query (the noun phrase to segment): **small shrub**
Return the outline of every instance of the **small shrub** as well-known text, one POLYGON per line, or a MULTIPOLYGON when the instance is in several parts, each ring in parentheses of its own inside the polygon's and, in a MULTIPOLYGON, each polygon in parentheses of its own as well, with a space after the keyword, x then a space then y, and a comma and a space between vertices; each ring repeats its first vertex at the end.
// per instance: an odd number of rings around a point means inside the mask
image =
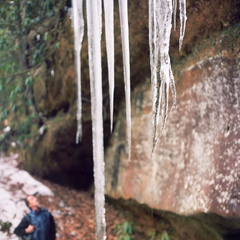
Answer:
POLYGON ((9 235, 10 233, 10 229, 12 225, 12 223, 10 222, 3 222, 1 219, 0 222, 0 231, 5 232, 9 235))
POLYGON ((161 236, 160 240, 170 240, 170 238, 167 232, 165 231, 164 231, 161 236))
POLYGON ((165 231, 162 233, 161 234, 156 231, 151 231, 147 234, 149 234, 149 240, 170 240, 170 238, 167 232, 165 231))
POLYGON ((133 231, 134 233, 133 226, 133 222, 129 221, 125 221, 125 222, 117 224, 115 228, 116 232, 119 237, 118 236, 118 240, 134 240, 133 236, 132 238, 133 231))

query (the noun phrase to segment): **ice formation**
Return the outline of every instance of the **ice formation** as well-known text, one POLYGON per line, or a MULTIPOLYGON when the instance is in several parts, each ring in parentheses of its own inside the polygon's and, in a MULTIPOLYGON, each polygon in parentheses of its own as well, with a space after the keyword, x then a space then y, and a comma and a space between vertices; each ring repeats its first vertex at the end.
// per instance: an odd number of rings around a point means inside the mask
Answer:
POLYGON ((179 9, 180 15, 179 13, 180 17, 180 29, 179 46, 179 50, 181 50, 182 45, 185 32, 186 24, 187 17, 186 16, 186 0, 179 0, 179 9))
MULTIPOLYGON (((174 106, 176 103, 176 93, 174 79, 172 72, 169 51, 169 45, 172 26, 172 18, 174 23, 174 30, 176 26, 177 0, 149 0, 149 34, 150 56, 151 76, 153 107, 152 106, 153 118, 153 152, 156 145, 157 139, 157 131, 160 120, 161 124, 161 132, 164 128, 167 117, 169 88, 172 92, 174 106)), ((89 62, 91 97, 92 128, 93 136, 93 146, 94 168, 96 221, 96 240, 106 239, 106 229, 104 201, 105 203, 104 190, 105 183, 104 170, 103 126, 102 107, 102 81, 101 58, 102 11, 102 0, 86 0, 87 17, 89 62)), ((119 6, 121 30, 125 92, 127 132, 128 151, 129 159, 131 155, 131 127, 130 76, 130 58, 129 41, 128 18, 128 0, 119 0, 119 6)), ((113 127, 114 81, 114 1, 110 0, 104 0, 105 25, 106 43, 108 66, 109 85, 111 132, 113 127)), ((82 115, 81 110, 81 97, 80 56, 83 34, 84 24, 83 17, 82 0, 73 0, 73 19, 75 46, 75 57, 78 87, 78 102, 77 119, 78 123, 77 136, 77 142, 81 138, 82 132, 81 119, 82 115)), ((179 0, 180 30, 179 45, 179 49, 181 49, 186 23, 186 0, 179 0)))
POLYGON ((121 29, 121 33, 123 58, 124 78, 125 94, 126 108, 126 112, 127 132, 128 154, 129 160, 131 156, 131 106, 130 91, 131 93, 130 86, 130 65, 129 54, 130 56, 129 49, 129 40, 128 19, 128 1, 126 0, 119 0, 120 21, 121 29))
POLYGON ((76 142, 78 143, 82 136, 82 126, 81 121, 82 117, 81 90, 81 60, 80 56, 84 31, 84 26, 83 11, 82 6, 83 8, 83 1, 81 0, 74 0, 72 1, 73 7, 73 19, 74 37, 75 57, 76 72, 77 78, 77 100, 78 98, 77 105, 77 129, 76 142))
MULTIPOLYGON (((172 17, 174 20, 174 27, 176 23, 176 16, 177 0, 149 0, 149 34, 150 56, 151 75, 152 97, 152 109, 153 139, 153 143, 152 152, 154 151, 158 137, 157 132, 160 119, 161 121, 161 128, 160 133, 162 133, 166 123, 168 108, 168 104, 169 88, 171 89, 173 97, 173 105, 176 106, 176 92, 173 74, 171 68, 171 63, 169 54, 169 50, 170 38, 172 26, 172 17), (161 117, 159 120, 159 115, 161 117)), ((179 50, 181 47, 183 38, 185 30, 186 16, 186 4, 185 0, 179 0, 180 18, 180 27, 179 50)))
POLYGON ((110 128, 112 132, 113 126, 113 116, 114 96, 114 1, 110 0, 104 0, 105 25, 106 45, 107 54, 108 66, 108 76, 109 88, 110 108, 110 128))
POLYGON ((106 224, 105 221, 105 210, 104 206, 105 202, 104 189, 105 183, 104 170, 103 135, 103 128, 102 105, 102 82, 101 59, 101 44, 100 46, 101 38, 101 13, 98 6, 100 6, 93 0, 88 0, 86 5, 87 9, 87 16, 88 38, 88 47, 90 80, 91 100, 92 126, 93 142, 94 173, 95 191, 95 198, 96 220, 96 239, 105 239, 106 234, 105 233, 106 224))

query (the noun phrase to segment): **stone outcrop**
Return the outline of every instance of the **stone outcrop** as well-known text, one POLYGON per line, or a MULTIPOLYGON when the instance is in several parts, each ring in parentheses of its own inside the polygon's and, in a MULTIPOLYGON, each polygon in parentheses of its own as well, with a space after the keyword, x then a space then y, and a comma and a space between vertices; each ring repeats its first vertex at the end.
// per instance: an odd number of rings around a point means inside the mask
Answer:
POLYGON ((141 85, 136 88, 132 94, 132 148, 131 158, 129 162, 126 148, 126 135, 125 130, 126 126, 124 108, 120 112, 111 141, 106 151, 106 194, 114 198, 134 199, 153 208, 169 211, 181 214, 191 214, 199 212, 214 212, 223 216, 240 217, 240 196, 239 192, 240 162, 240 128, 239 124, 240 116, 240 64, 238 26, 219 35, 216 39, 210 39, 200 48, 183 62, 174 65, 177 84, 177 108, 169 112, 166 127, 158 141, 151 160, 152 142, 151 135, 152 129, 151 122, 151 88, 148 79, 141 85))
MULTIPOLYGON (((88 94, 89 90, 87 80, 83 83, 82 88, 84 89, 83 94, 83 138, 80 144, 76 144, 76 131, 77 127, 76 114, 76 87, 74 61, 73 36, 73 31, 70 17, 67 11, 59 10, 63 11, 62 16, 59 20, 57 30, 53 31, 52 38, 53 44, 59 43, 59 47, 53 51, 54 45, 45 60, 34 73, 34 81, 33 90, 36 107, 42 122, 38 129, 33 132, 31 138, 25 140, 25 145, 21 152, 21 159, 24 168, 33 174, 46 178, 64 185, 68 185, 82 189, 87 189, 91 186, 93 179, 92 148, 91 139, 90 103, 88 94)), ((87 75, 84 71, 83 78, 87 75)), ((61 6, 65 6, 63 0, 61 6)), ((83 64, 86 64, 86 58, 83 64)))
MULTIPOLYGON (((233 240, 232 235, 225 237, 230 233, 239 234, 239 223, 224 217, 240 217, 239 205, 240 139, 239 120, 240 116, 239 103, 240 76, 239 43, 240 19, 239 14, 240 4, 235 0, 196 1, 192 0, 187 1, 187 23, 185 36, 181 52, 178 51, 179 21, 176 31, 172 31, 170 52, 177 90, 177 108, 169 112, 166 127, 151 158, 152 144, 150 80, 148 31, 148 0, 131 1, 129 3, 129 21, 132 103, 132 154, 129 162, 126 147, 126 131, 121 39, 118 9, 116 3, 115 18, 115 77, 114 132, 110 134, 107 66, 103 33, 102 56, 104 129, 106 194, 117 204, 123 202, 124 208, 130 208, 130 212, 135 215, 142 225, 153 222, 154 229, 174 230, 177 239, 220 240, 233 240), (145 204, 147 215, 140 209, 139 204, 145 204), (178 214, 193 214, 190 218, 178 214), (210 224, 213 230, 217 224, 217 230, 210 231, 210 224), (133 199, 125 202, 121 199, 133 199), (218 214, 203 214, 213 212, 218 214)), ((82 72, 83 138, 80 144, 75 144, 76 132, 76 91, 73 43, 73 32, 66 6, 70 1, 60 0, 59 16, 50 35, 48 54, 34 74, 34 83, 33 92, 37 111, 42 120, 41 125, 32 127, 32 132, 21 150, 20 160, 24 168, 38 176, 53 180, 61 184, 83 189, 89 189, 93 182, 92 140, 91 123, 91 108, 88 67, 88 52, 86 30, 83 42, 82 55, 82 72)))
MULTIPOLYGON (((34 74, 34 87, 33 92, 37 110, 42 120, 41 125, 33 127, 31 136, 25 140, 24 147, 21 151, 21 158, 24 168, 37 175, 65 184, 80 188, 87 188, 92 184, 93 176, 91 121, 91 109, 88 67, 88 58, 87 35, 85 30, 82 52, 82 81, 83 125, 83 140, 79 145, 75 144, 76 129, 76 90, 74 64, 73 37, 73 32, 70 19, 65 7, 71 2, 66 0, 60 0, 59 18, 54 23, 49 38, 49 50, 45 59, 34 74)), ((212 63, 211 56, 217 65, 220 61, 216 53, 211 53, 220 45, 216 43, 218 33, 239 22, 239 5, 235 0, 205 1, 201 0, 197 2, 192 0, 187 2, 187 26, 182 51, 178 52, 179 21, 177 25, 177 30, 172 32, 171 45, 171 57, 175 67, 174 74, 177 81, 178 109, 169 115, 167 128, 164 134, 173 134, 173 130, 170 131, 171 121, 185 121, 180 116, 182 104, 188 98, 184 95, 189 95, 189 101, 196 97, 191 89, 197 81, 203 85, 202 79, 197 79, 204 66, 212 63), (206 40, 211 36, 214 39, 207 50, 201 52, 197 50, 206 44, 206 40), (193 60, 189 59, 188 64, 182 63, 192 56, 193 60), (194 66, 191 71, 183 71, 191 66, 194 66), (210 54, 207 58, 206 51, 210 54)), ((138 120, 133 116, 134 125, 133 136, 139 131, 139 139, 143 139, 143 142, 138 142, 133 137, 133 147, 146 148, 147 152, 141 153, 133 150, 133 161, 128 164, 128 169, 136 159, 136 164, 144 163, 151 167, 147 162, 148 157, 151 151, 151 135, 149 117, 151 109, 150 103, 145 104, 148 98, 149 86, 141 83, 148 81, 150 77, 148 31, 148 0, 141 1, 129 1, 129 27, 131 62, 131 86, 133 90, 136 86, 143 91, 134 93, 132 103, 138 116, 138 120), (145 122, 143 134, 149 134, 148 138, 140 135, 142 122, 145 122)), ((115 95, 114 115, 115 133, 122 139, 121 144, 108 151, 106 162, 107 173, 106 177, 107 185, 113 186, 106 192, 112 195, 113 189, 119 188, 121 174, 117 171, 123 171, 119 167, 122 163, 120 156, 125 147, 125 138, 124 127, 118 129, 119 121, 124 118, 125 114, 119 113, 121 105, 124 101, 124 95, 121 41, 118 9, 116 3, 115 14, 115 95), (109 156, 110 152, 115 165, 113 171, 109 156), (119 177, 112 179, 112 174, 119 177)), ((109 125, 109 109, 107 71, 104 38, 103 34, 102 62, 104 115, 104 138, 105 148, 113 146, 109 143, 111 135, 109 125)), ((235 56, 225 58, 224 51, 220 54, 224 65, 229 63, 233 67, 235 56)), ((141 177, 149 168, 133 168, 135 174, 141 177)), ((232 46, 232 38, 225 37, 223 51, 227 44, 229 50, 232 46)), ((186 129, 175 137, 176 141, 184 137, 190 129, 186 129)), ((158 145, 153 159, 158 166, 158 156, 161 149, 158 145)), ((159 174, 156 171, 156 179, 161 172, 163 174, 169 170, 171 174, 175 169, 168 166, 165 171, 161 170, 159 174)), ((170 144, 167 135, 158 141, 166 144, 170 144)), ((135 197, 133 195, 124 190, 124 197, 135 197)), ((177 154, 175 149, 170 149, 169 145, 169 154, 177 154)), ((192 146, 192 142, 197 142, 193 137, 188 144, 192 146)), ((179 169, 180 165, 175 162, 175 168, 179 169)), ((135 198, 141 202, 146 202, 141 198, 135 198)), ((227 132, 228 126, 223 126, 227 132)), ((233 127, 229 125, 229 132, 233 127)), ((121 196, 120 192, 114 195, 121 196)), ((179 181, 178 185, 184 185, 179 181)), ((154 201, 150 204, 155 206, 154 201)), ((148 191, 152 192, 150 186, 148 191)), ((209 81, 216 81, 210 78, 209 81)), ((186 166, 190 163, 186 162, 186 166)))

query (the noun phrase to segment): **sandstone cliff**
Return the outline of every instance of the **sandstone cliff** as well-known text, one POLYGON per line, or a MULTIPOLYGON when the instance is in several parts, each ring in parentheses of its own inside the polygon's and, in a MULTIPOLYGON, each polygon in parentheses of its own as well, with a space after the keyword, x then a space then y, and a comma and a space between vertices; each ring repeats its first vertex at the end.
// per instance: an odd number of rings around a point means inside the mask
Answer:
MULTIPOLYGON (((186 215, 213 212, 226 217, 240 217, 239 207, 240 137, 239 122, 240 114, 239 110, 240 66, 239 54, 240 44, 239 34, 240 30, 239 0, 187 1, 187 26, 182 51, 178 51, 179 24, 172 34, 170 52, 177 90, 177 108, 169 112, 166 127, 151 158, 152 143, 149 52, 148 37, 148 0, 138 1, 129 1, 129 14, 132 102, 132 155, 129 163, 126 154, 126 145, 123 74, 119 19, 117 7, 115 13, 116 64, 115 69, 116 79, 113 135, 109 129, 109 107, 106 58, 103 38, 103 67, 104 132, 106 171, 106 194, 114 199, 133 199, 134 204, 128 203, 133 213, 137 202, 162 211, 159 215, 164 229, 166 223, 174 225, 177 239, 222 239, 228 232, 239 231, 239 223, 206 214, 204 220, 195 216, 188 221, 185 217, 178 217, 174 213, 186 215), (217 226, 219 232, 209 230, 210 223, 217 226), (189 223, 194 229, 190 234, 189 223), (204 221, 204 226, 196 223, 204 221)), ((34 75, 34 96, 37 111, 42 120, 40 129, 33 128, 31 138, 27 139, 21 153, 21 160, 25 169, 38 176, 47 178, 62 184, 88 190, 92 184, 93 178, 91 122, 90 110, 91 104, 90 97, 86 33, 84 38, 82 54, 83 140, 79 145, 75 144, 76 128, 76 90, 73 45, 73 32, 69 15, 66 6, 70 7, 70 1, 60 0, 59 18, 51 35, 52 50, 57 43, 59 48, 49 53, 34 75)), ((223 239, 233 240, 231 236, 223 239)), ((136 212, 141 213, 140 208, 136 212)), ((148 217, 149 222, 153 221, 148 217)))
POLYGON ((230 32, 224 32, 215 39, 205 40, 205 45, 198 49, 196 53, 186 58, 185 62, 181 64, 181 69, 177 78, 178 103, 176 108, 169 112, 166 128, 161 136, 151 159, 152 144, 151 105, 151 90, 148 78, 143 84, 136 87, 132 95, 132 153, 130 162, 126 153, 124 108, 117 121, 115 130, 106 154, 106 193, 115 198, 122 197, 126 199, 133 198, 154 208, 185 214, 190 214, 198 212, 213 212, 227 216, 239 216, 240 212, 239 205, 239 179, 240 161, 239 157, 240 151, 239 107, 240 69, 238 27, 230 32), (227 44, 231 42, 231 47, 227 44))
MULTIPOLYGON (((239 3, 235 1, 188 1, 187 10, 187 28, 182 51, 178 52, 178 29, 172 32, 171 48, 170 50, 177 87, 178 108, 169 113, 166 129, 160 139, 152 160, 150 160, 151 146, 151 111, 149 77, 150 79, 148 39, 148 14, 147 1, 129 1, 129 17, 131 60, 132 102, 133 113, 132 117, 133 133, 131 162, 127 162, 125 155, 125 122, 123 110, 124 100, 123 74, 120 38, 120 29, 117 8, 115 13, 116 57, 116 79, 114 121, 115 125, 113 136, 109 130, 109 109, 106 59, 104 46, 103 53, 104 137, 106 151, 106 193, 113 197, 133 198, 152 207, 182 213, 192 213, 198 211, 211 211, 230 216, 239 216, 239 194, 238 190, 239 166, 239 92, 239 3)), ((35 73, 34 96, 39 114, 41 114, 43 122, 40 133, 36 132, 31 139, 26 141, 26 146, 21 155, 24 167, 34 174, 80 188, 88 188, 92 183, 92 149, 89 84, 86 33, 82 49, 83 140, 79 145, 75 145, 76 123, 76 91, 73 52, 73 34, 69 15, 64 7, 68 1, 62 1, 61 18, 58 22, 58 30, 52 36, 53 45, 59 42, 59 49, 51 53, 35 73)))

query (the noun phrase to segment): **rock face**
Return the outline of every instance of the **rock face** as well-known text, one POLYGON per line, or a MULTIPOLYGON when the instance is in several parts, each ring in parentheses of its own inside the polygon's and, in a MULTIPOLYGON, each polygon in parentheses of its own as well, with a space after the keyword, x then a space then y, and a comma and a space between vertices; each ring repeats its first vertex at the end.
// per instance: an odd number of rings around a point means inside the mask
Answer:
POLYGON ((231 38, 229 34, 222 34, 215 43, 210 40, 192 57, 187 60, 183 65, 175 65, 175 69, 182 69, 177 78, 177 108, 169 112, 166 126, 162 136, 159 139, 151 160, 152 143, 151 136, 151 92, 149 81, 137 87, 132 95, 132 151, 131 158, 129 162, 126 150, 125 119, 124 109, 119 115, 111 141, 106 153, 106 194, 114 198, 134 199, 153 208, 170 211, 181 214, 192 214, 198 212, 214 212, 223 216, 240 217, 240 195, 239 191, 240 163, 240 101, 240 57, 238 52, 239 40, 233 38, 228 40, 233 44, 233 48, 228 48, 225 43, 227 36, 231 38))
MULTIPOLYGON (((231 0, 196 1, 192 0, 187 1, 187 21, 186 32, 181 53, 178 51, 179 23, 176 31, 172 31, 171 46, 170 52, 177 89, 177 108, 169 112, 166 127, 151 158, 152 144, 150 80, 148 31, 148 0, 129 2, 129 23, 132 101, 132 154, 129 162, 126 150, 126 126, 124 108, 124 95, 122 57, 119 17, 117 5, 115 11, 115 78, 114 131, 111 137, 109 125, 109 109, 107 71, 107 65, 104 46, 102 52, 103 105, 106 182, 106 194, 113 198, 133 199, 135 210, 139 213, 136 202, 146 204, 161 213, 155 222, 165 222, 169 223, 180 222, 175 227, 177 236, 182 235, 178 239, 192 239, 205 240, 224 239, 216 236, 198 237, 204 232, 209 233, 209 221, 205 220, 212 214, 200 214, 208 217, 199 219, 203 224, 197 225, 194 214, 192 224, 188 224, 184 216, 179 216, 184 220, 179 220, 175 214, 190 214, 202 212, 214 212, 223 216, 239 217, 240 142, 239 119, 240 121, 239 99, 240 79, 239 36, 240 28, 239 1, 231 0), (194 229, 191 236, 187 234, 190 228, 194 229), (185 230, 179 233, 179 229, 185 230)), ((73 43, 73 33, 69 16, 66 9, 67 0, 60 0, 61 5, 60 14, 52 34, 48 54, 35 73, 33 92, 37 110, 42 120, 41 125, 33 128, 31 136, 27 139, 21 152, 21 160, 25 169, 36 175, 50 179, 62 184, 87 189, 92 185, 93 179, 91 111, 88 64, 88 50, 86 36, 84 36, 82 52, 82 65, 83 141, 79 144, 75 144, 76 130, 76 92, 73 43), (56 42, 59 48, 55 49, 56 42)), ((216 218, 213 225, 218 222, 220 226, 227 225, 228 219, 216 218)), ((144 225, 147 219, 141 216, 144 225)), ((134 207, 128 205, 133 212, 134 207)), ((104 33, 102 37, 104 45, 104 33)), ((165 224, 163 229, 167 230, 165 224)))
MULTIPOLYGON (((208 108, 205 112, 213 122, 213 115, 210 111, 215 105, 197 103, 204 97, 199 96, 199 90, 193 89, 199 87, 216 86, 203 82, 203 69, 207 70, 204 74, 212 74, 207 81, 216 81, 213 76, 214 63, 229 64, 229 73, 225 72, 229 79, 231 68, 235 66, 236 70, 231 74, 237 74, 236 56, 228 56, 233 44, 232 38, 227 37, 223 49, 229 48, 227 53, 222 52, 219 59, 215 48, 219 47, 216 35, 220 32, 239 22, 239 4, 236 0, 195 1, 191 0, 187 1, 187 24, 183 47, 180 54, 178 50, 179 21, 177 25, 177 30, 172 32, 171 45, 171 55, 175 68, 174 74, 177 81, 178 109, 169 115, 167 128, 154 154, 152 162, 148 160, 151 152, 151 138, 150 113, 151 109, 149 91, 149 86, 141 84, 150 77, 148 31, 148 0, 129 1, 129 27, 131 63, 131 87, 141 89, 134 92, 132 101, 135 118, 133 115, 133 150, 132 161, 125 163, 121 153, 125 151, 125 147, 124 118, 125 114, 119 113, 124 97, 122 54, 119 18, 119 11, 116 3, 114 28, 115 40, 115 88, 114 115, 115 131, 114 135, 118 135, 118 139, 112 140, 116 145, 110 150, 109 140, 111 135, 109 124, 109 106, 106 56, 104 46, 104 34, 102 34, 103 43, 102 54, 102 67, 104 115, 104 142, 108 152, 106 162, 106 169, 107 193, 116 196, 133 197, 141 202, 145 202, 152 190, 151 184, 157 184, 161 190, 165 183, 161 181, 162 186, 158 183, 163 175, 169 170, 169 179, 176 170, 185 170, 184 166, 192 165, 196 167, 196 173, 200 167, 196 163, 193 148, 200 140, 207 141, 204 132, 197 132, 193 136, 192 129, 181 126, 176 132, 174 121, 186 122, 187 127, 189 119, 195 119, 196 128, 201 122, 197 121, 200 111, 196 110, 200 106, 208 108), (162 168, 154 173, 156 177, 151 173, 150 183, 145 183, 148 195, 138 197, 141 190, 133 189, 131 173, 139 176, 138 181, 142 178, 146 172, 148 177, 153 163, 162 168), (201 53, 197 49, 205 45, 209 36, 213 36, 214 41, 210 45, 210 47, 201 53), (184 107, 189 100, 192 104, 197 100, 195 109, 191 104, 192 111, 184 107), (194 56, 194 60, 189 59, 187 64, 181 62, 194 55, 194 51, 199 53, 194 56), (161 159, 167 159, 171 162, 170 166, 163 164, 161 159), (181 152, 175 145, 179 146, 182 141, 182 148, 181 152), (115 159, 113 164, 110 160, 109 154, 115 159), (128 170, 123 172, 122 165, 126 166, 128 170), (175 136, 168 139, 169 134, 175 136), (188 111, 192 116, 186 115, 188 111), (207 67, 212 67, 212 71, 207 67), (126 183, 131 177, 131 181, 126 183), (125 189, 120 191, 115 189, 125 189)), ((48 54, 34 74, 34 79, 33 93, 37 111, 42 121, 38 126, 32 127, 31 136, 27 139, 21 152, 21 160, 25 169, 35 174, 64 184, 86 189, 93 183, 93 177, 91 115, 91 108, 88 67, 88 60, 87 31, 85 31, 82 50, 82 67, 83 141, 79 144, 75 144, 76 130, 76 91, 74 61, 73 30, 71 26, 71 20, 66 10, 71 1, 59 0, 59 18, 55 19, 50 36, 48 54)), ((189 172, 181 171, 181 177, 171 178, 179 188, 186 183, 189 172)), ((233 126, 230 121, 223 126, 229 139, 233 139, 233 126)), ((223 104, 218 110, 225 113, 234 109, 233 105, 226 110, 227 106, 223 104)), ((216 144, 214 152, 223 151, 219 156, 225 154, 223 147, 216 144)), ((159 202, 154 199, 161 196, 160 189, 150 205, 157 206, 159 202)), ((184 207, 179 198, 176 208, 182 208, 177 212, 185 212, 184 207)), ((213 100, 213 95, 209 95, 213 101, 225 101, 222 97, 213 100)), ((207 127, 200 127, 201 131, 210 131, 207 127)), ((174 203, 167 202, 166 209, 174 203)), ((227 87, 221 90, 227 94, 227 87)), ((216 159, 214 154, 214 161, 224 164, 216 159)), ((229 92, 234 85, 229 85, 229 92)), ((220 95, 219 90, 213 94, 220 95)), ((202 142, 201 146, 205 146, 206 142, 202 142)), ((214 123, 220 124, 220 119, 214 123)), ((230 149, 226 143, 225 149, 230 149)), ((224 179, 218 178, 218 183, 224 179)), ((207 90, 203 94, 210 94, 207 90)), ((219 142, 223 142, 218 135, 219 142)), ((216 169, 221 169, 221 164, 216 169)), ((214 194, 206 191, 209 195, 214 194)), ((208 121, 203 123, 208 125, 208 121)), ((216 88, 220 87, 219 83, 216 88)))
POLYGON ((67 12, 60 9, 64 13, 62 18, 59 21, 59 31, 61 34, 57 35, 55 41, 59 43, 59 48, 50 55, 40 66, 34 74, 35 79, 34 84, 34 97, 38 113, 42 119, 42 124, 37 131, 33 132, 31 139, 26 139, 24 148, 21 152, 21 157, 24 168, 33 174, 43 177, 62 184, 71 186, 82 189, 87 189, 91 186, 93 179, 92 151, 91 138, 90 103, 88 100, 88 93, 87 81, 82 85, 84 98, 83 103, 83 139, 80 144, 76 144, 76 132, 77 128, 76 113, 76 88, 74 62, 74 56, 71 20, 67 12))

